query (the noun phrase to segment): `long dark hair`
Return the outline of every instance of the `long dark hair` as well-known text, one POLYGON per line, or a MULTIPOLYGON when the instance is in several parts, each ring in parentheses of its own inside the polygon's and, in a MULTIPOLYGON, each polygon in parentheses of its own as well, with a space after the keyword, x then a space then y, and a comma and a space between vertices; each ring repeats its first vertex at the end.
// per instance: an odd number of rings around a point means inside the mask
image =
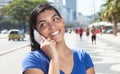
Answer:
POLYGON ((40 4, 33 10, 31 15, 29 19, 30 29, 30 37, 31 45, 31 49, 32 51, 40 49, 40 45, 35 41, 34 36, 34 29, 36 29, 37 16, 42 12, 44 12, 46 10, 54 10, 58 15, 59 16, 61 17, 60 13, 58 12, 56 8, 52 6, 48 3, 43 3, 41 4, 40 4))

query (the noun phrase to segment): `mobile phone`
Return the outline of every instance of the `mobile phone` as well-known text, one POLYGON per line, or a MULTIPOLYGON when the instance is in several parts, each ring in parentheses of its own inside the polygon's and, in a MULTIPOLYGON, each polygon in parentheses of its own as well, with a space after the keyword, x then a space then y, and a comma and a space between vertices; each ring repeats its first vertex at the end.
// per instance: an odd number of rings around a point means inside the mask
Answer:
POLYGON ((38 32, 37 30, 34 30, 34 38, 36 42, 40 45, 40 41, 39 36, 40 34, 45 41, 47 39, 39 33, 38 32))

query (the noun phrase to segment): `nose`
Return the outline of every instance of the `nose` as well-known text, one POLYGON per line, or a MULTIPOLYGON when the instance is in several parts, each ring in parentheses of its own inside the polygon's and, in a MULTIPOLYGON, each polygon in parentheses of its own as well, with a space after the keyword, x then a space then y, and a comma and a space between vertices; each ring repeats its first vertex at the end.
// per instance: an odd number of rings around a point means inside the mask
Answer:
POLYGON ((54 23, 49 23, 49 30, 52 31, 56 29, 56 24, 54 23))

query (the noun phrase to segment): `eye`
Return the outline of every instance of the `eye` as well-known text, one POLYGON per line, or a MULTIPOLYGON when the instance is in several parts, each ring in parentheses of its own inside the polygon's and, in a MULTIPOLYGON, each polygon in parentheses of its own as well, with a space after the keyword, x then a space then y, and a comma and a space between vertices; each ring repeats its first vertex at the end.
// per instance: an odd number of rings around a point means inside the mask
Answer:
POLYGON ((54 23, 55 22, 59 22, 60 21, 60 17, 57 16, 53 18, 54 23))
POLYGON ((43 29, 47 28, 48 27, 48 23, 46 22, 40 22, 39 25, 40 28, 43 29))

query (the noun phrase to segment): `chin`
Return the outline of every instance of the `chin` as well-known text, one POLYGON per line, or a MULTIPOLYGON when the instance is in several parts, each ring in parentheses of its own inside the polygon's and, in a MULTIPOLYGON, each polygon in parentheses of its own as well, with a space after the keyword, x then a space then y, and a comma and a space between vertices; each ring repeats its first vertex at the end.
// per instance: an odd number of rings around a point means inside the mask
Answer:
POLYGON ((56 39, 55 42, 58 43, 63 41, 63 38, 58 38, 60 39, 56 39))

